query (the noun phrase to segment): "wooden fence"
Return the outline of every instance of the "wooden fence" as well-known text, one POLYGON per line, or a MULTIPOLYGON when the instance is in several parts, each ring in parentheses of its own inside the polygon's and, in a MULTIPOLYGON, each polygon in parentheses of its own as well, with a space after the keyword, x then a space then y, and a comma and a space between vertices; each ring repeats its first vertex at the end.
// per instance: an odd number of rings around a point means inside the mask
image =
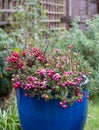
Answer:
MULTIPOLYGON (((99 13, 98 6, 99 8, 99 0, 39 0, 41 5, 43 6, 44 10, 47 10, 47 18, 48 19, 41 21, 45 23, 46 27, 51 29, 53 32, 53 30, 62 29, 68 28, 70 24, 71 20, 74 16, 80 16, 80 26, 82 29, 85 28, 86 24, 85 25, 85 20, 93 17, 95 13, 96 14, 99 13), (62 17, 65 16, 65 21, 61 22, 61 17, 62 17)), ((7 24, 6 19, 10 14, 14 12, 13 6, 14 7, 18 5, 23 5, 25 0, 0 0, 0 25, 5 25, 7 24)))
POLYGON ((93 18, 96 13, 97 15, 97 4, 95 0, 68 0, 71 1, 71 5, 70 9, 69 16, 80 16, 80 26, 82 29, 86 27, 85 21, 88 19, 92 18, 92 16, 93 18))
POLYGON ((14 8, 15 7, 19 5, 22 5, 24 0, 0 0, 0 26, 3 26, 9 23, 6 22, 6 19, 9 15, 15 11, 14 8))
POLYGON ((47 19, 43 21, 46 25, 47 28, 51 28, 49 29, 53 31, 59 29, 65 29, 66 27, 64 23, 61 23, 60 18, 65 15, 66 15, 66 10, 65 12, 66 7, 64 6, 66 6, 66 2, 65 1, 67 0, 40 0, 40 2, 44 9, 46 10, 47 14, 47 19))

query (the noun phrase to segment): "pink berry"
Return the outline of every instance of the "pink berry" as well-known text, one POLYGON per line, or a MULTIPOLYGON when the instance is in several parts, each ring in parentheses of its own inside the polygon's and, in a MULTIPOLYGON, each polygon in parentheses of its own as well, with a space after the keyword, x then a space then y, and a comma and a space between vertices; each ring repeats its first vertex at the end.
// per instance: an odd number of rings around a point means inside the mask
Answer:
POLYGON ((50 97, 47 95, 45 95, 45 99, 48 99, 50 97))
POLYGON ((62 102, 59 103, 62 107, 63 103, 62 102))
POLYGON ((66 104, 66 100, 64 100, 63 103, 66 104))
POLYGON ((66 108, 67 108, 67 105, 64 105, 61 107, 66 108))
POLYGON ((68 49, 71 49, 72 46, 70 45, 68 45, 68 49))

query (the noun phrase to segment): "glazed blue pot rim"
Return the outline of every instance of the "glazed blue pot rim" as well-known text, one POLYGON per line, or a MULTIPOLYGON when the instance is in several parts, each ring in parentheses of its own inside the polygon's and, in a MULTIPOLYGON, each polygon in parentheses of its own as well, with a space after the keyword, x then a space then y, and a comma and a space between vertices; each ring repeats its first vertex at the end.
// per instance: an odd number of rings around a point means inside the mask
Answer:
MULTIPOLYGON (((16 89, 16 94, 18 92, 19 89, 22 95, 24 95, 26 99, 26 98, 31 100, 35 99, 36 100, 39 102, 41 101, 41 102, 49 103, 49 102, 54 102, 54 101, 58 103, 59 104, 61 100, 60 99, 49 99, 49 100, 45 100, 45 99, 39 96, 38 98, 38 95, 34 95, 33 97, 25 96, 25 90, 21 88, 16 89)), ((68 107, 71 106, 79 102, 78 101, 75 101, 72 103, 71 104, 67 102, 67 104, 66 104, 68 107)), ((87 95, 89 95, 89 93, 88 90, 86 88, 84 88, 84 91, 87 93, 87 95)), ((83 101, 86 98, 83 96, 83 101)), ((67 97, 70 98, 70 95, 67 97)), ((18 95, 18 94, 17 94, 18 95)), ((87 99, 88 100, 88 99, 87 99)))

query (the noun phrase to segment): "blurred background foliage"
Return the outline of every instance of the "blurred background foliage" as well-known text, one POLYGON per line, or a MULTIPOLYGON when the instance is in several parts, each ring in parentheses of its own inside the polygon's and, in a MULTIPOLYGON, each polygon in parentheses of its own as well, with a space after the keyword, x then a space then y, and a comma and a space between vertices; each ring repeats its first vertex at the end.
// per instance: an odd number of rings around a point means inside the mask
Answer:
POLYGON ((6 70, 6 58, 11 50, 11 49, 15 47, 16 43, 15 41, 10 38, 4 30, 0 29, 0 95, 5 94, 6 94, 12 89, 11 80, 11 74, 9 74, 6 70))
POLYGON ((99 24, 99 16, 95 16, 95 18, 87 21, 87 27, 85 31, 83 31, 80 29, 78 24, 79 18, 75 18, 73 23, 70 25, 72 26, 69 31, 67 30, 66 30, 62 32, 60 31, 53 34, 51 34, 51 39, 50 37, 51 45, 50 47, 52 47, 58 48, 64 52, 68 45, 72 45, 72 46, 74 50, 79 52, 81 56, 81 60, 83 60, 82 68, 84 66, 89 66, 89 69, 91 66, 91 76, 90 81, 91 79, 90 95, 91 99, 97 99, 99 96, 99 64, 99 28, 98 30, 99 24))

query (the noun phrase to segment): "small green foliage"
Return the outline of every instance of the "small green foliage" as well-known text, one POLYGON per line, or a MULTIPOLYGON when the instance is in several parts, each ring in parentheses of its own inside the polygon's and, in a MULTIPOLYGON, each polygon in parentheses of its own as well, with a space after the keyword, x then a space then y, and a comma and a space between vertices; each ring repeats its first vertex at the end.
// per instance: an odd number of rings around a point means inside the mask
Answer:
POLYGON ((15 43, 16 45, 15 41, 14 41, 10 38, 8 36, 6 33, 7 32, 4 32, 1 28, 0 31, 0 94, 2 94, 8 92, 11 88, 11 83, 10 79, 11 81, 11 76, 6 70, 6 58, 8 55, 8 54, 13 47, 15 47, 15 43))
POLYGON ((21 130, 20 124, 19 121, 17 109, 16 105, 12 105, 14 106, 10 106, 7 110, 1 110, 0 108, 0 130, 21 130))
POLYGON ((24 2, 24 6, 23 7, 19 7, 21 6, 15 8, 16 12, 11 15, 8 19, 9 23, 10 23, 10 27, 6 29, 9 33, 10 31, 10 36, 14 39, 16 39, 17 43, 17 45, 19 45, 23 48, 30 44, 34 45, 35 44, 41 44, 41 40, 42 34, 41 30, 43 26, 43 22, 42 24, 41 20, 44 20, 45 16, 45 14, 38 0, 27 0, 27 2, 24 2))

